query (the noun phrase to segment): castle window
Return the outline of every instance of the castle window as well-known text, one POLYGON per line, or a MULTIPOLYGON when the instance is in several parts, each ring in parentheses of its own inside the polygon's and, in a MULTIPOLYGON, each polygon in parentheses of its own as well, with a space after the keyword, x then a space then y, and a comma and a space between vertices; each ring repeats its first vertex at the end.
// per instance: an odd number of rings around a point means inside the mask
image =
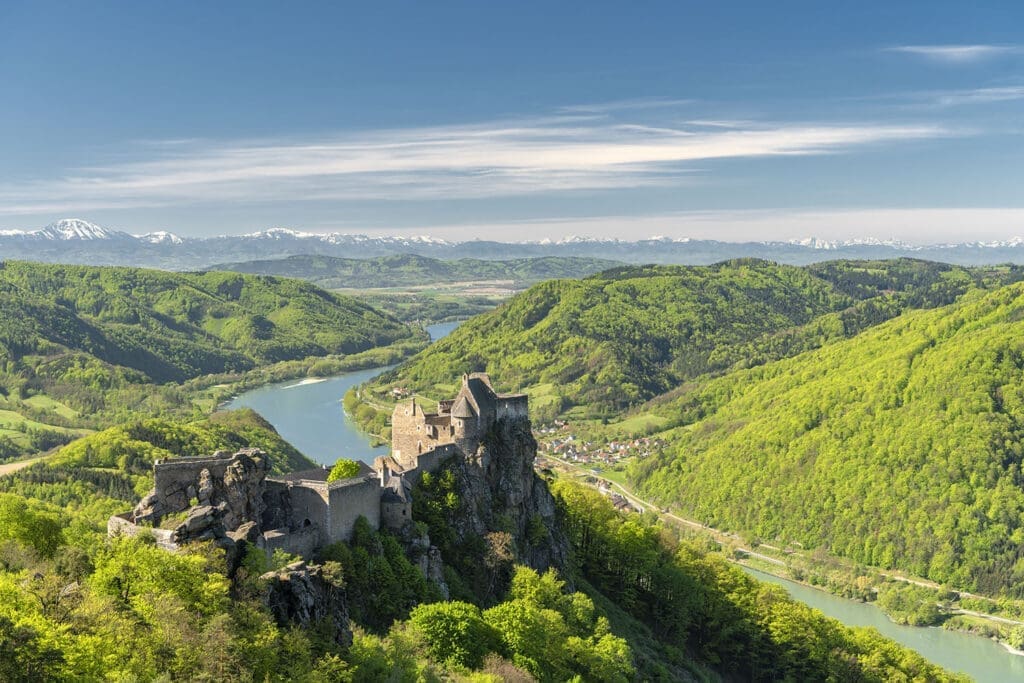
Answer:
POLYGON ((311 522, 310 519, 306 518, 303 522, 303 527, 307 527, 311 526, 311 522))

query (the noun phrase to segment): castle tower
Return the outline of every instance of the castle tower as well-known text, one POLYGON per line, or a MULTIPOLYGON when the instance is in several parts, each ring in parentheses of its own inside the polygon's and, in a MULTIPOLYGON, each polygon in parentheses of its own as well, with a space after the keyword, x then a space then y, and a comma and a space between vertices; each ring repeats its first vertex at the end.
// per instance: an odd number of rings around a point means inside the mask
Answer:
POLYGON ((479 445, 480 433, 479 417, 465 396, 461 396, 453 406, 451 416, 455 442, 466 455, 473 455, 479 445))

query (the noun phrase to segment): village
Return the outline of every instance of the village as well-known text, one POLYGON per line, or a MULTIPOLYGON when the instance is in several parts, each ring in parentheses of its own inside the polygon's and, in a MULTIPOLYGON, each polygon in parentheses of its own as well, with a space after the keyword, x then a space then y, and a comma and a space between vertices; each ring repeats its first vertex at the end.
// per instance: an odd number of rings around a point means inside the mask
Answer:
POLYGON ((533 431, 538 442, 538 467, 551 469, 568 467, 586 472, 585 481, 610 499, 615 508, 621 511, 643 513, 644 508, 614 490, 615 482, 609 480, 622 478, 623 465, 631 458, 645 458, 660 451, 666 444, 661 438, 637 437, 630 439, 615 439, 607 441, 591 440, 577 433, 567 421, 557 420, 550 424, 541 425, 533 431))

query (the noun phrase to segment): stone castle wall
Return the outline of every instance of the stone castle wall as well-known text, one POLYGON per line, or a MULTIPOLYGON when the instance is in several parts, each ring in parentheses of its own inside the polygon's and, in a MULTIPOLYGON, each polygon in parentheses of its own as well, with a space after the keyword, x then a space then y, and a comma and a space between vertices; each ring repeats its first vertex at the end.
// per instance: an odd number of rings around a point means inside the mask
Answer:
POLYGON ((329 522, 327 528, 327 542, 347 541, 351 539, 354 524, 359 516, 365 517, 371 527, 377 530, 380 526, 381 514, 381 497, 382 489, 376 474, 332 483, 328 485, 329 511, 329 522))
POLYGON ((497 419, 529 419, 528 403, 528 399, 526 395, 517 395, 519 396, 501 397, 497 404, 497 419))
POLYGON ((326 536, 330 519, 328 488, 327 482, 314 482, 302 482, 298 485, 292 484, 288 486, 288 491, 291 505, 289 527, 293 529, 302 529, 314 526, 320 529, 326 536))
POLYGON ((454 444, 447 444, 436 447, 432 450, 419 456, 416 467, 403 473, 403 475, 413 484, 417 483, 424 472, 428 472, 433 473, 438 469, 443 461, 459 452, 459 448, 454 444))

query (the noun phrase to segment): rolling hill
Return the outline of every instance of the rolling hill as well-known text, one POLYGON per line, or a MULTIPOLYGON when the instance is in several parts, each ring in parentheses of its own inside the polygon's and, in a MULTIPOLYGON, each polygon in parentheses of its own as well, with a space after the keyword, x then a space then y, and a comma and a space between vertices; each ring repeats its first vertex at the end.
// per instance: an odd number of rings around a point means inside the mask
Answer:
POLYGON ((465 371, 488 371, 503 389, 529 389, 542 416, 579 406, 588 414, 609 416, 708 373, 758 364, 820 346, 830 340, 847 337, 911 308, 944 305, 969 290, 1022 278, 1022 270, 1015 267, 980 270, 909 260, 882 262, 839 262, 802 268, 741 259, 704 267, 652 266, 614 268, 582 280, 553 280, 534 286, 491 313, 475 317, 401 367, 381 377, 372 389, 383 397, 387 388, 402 386, 436 398, 451 390, 445 383, 465 371))
POLYGON ((695 519, 762 538, 824 549, 859 563, 908 571, 958 588, 991 594, 1024 595, 1024 485, 1024 285, 1017 283, 990 292, 972 291, 955 304, 933 310, 908 312, 856 336, 792 358, 736 372, 693 386, 656 410, 676 425, 660 435, 670 444, 663 454, 635 463, 630 472, 631 481, 651 497, 672 502, 695 519))
POLYGON ((303 281, 227 273, 174 273, 128 268, 47 265, 8 261, 0 264, 0 458, 11 456, 12 443, 22 450, 42 450, 81 433, 78 428, 107 426, 135 411, 147 414, 163 414, 181 400, 172 384, 214 373, 239 373, 281 362, 313 357, 354 354, 398 342, 421 340, 424 333, 351 298, 332 294, 303 281))

